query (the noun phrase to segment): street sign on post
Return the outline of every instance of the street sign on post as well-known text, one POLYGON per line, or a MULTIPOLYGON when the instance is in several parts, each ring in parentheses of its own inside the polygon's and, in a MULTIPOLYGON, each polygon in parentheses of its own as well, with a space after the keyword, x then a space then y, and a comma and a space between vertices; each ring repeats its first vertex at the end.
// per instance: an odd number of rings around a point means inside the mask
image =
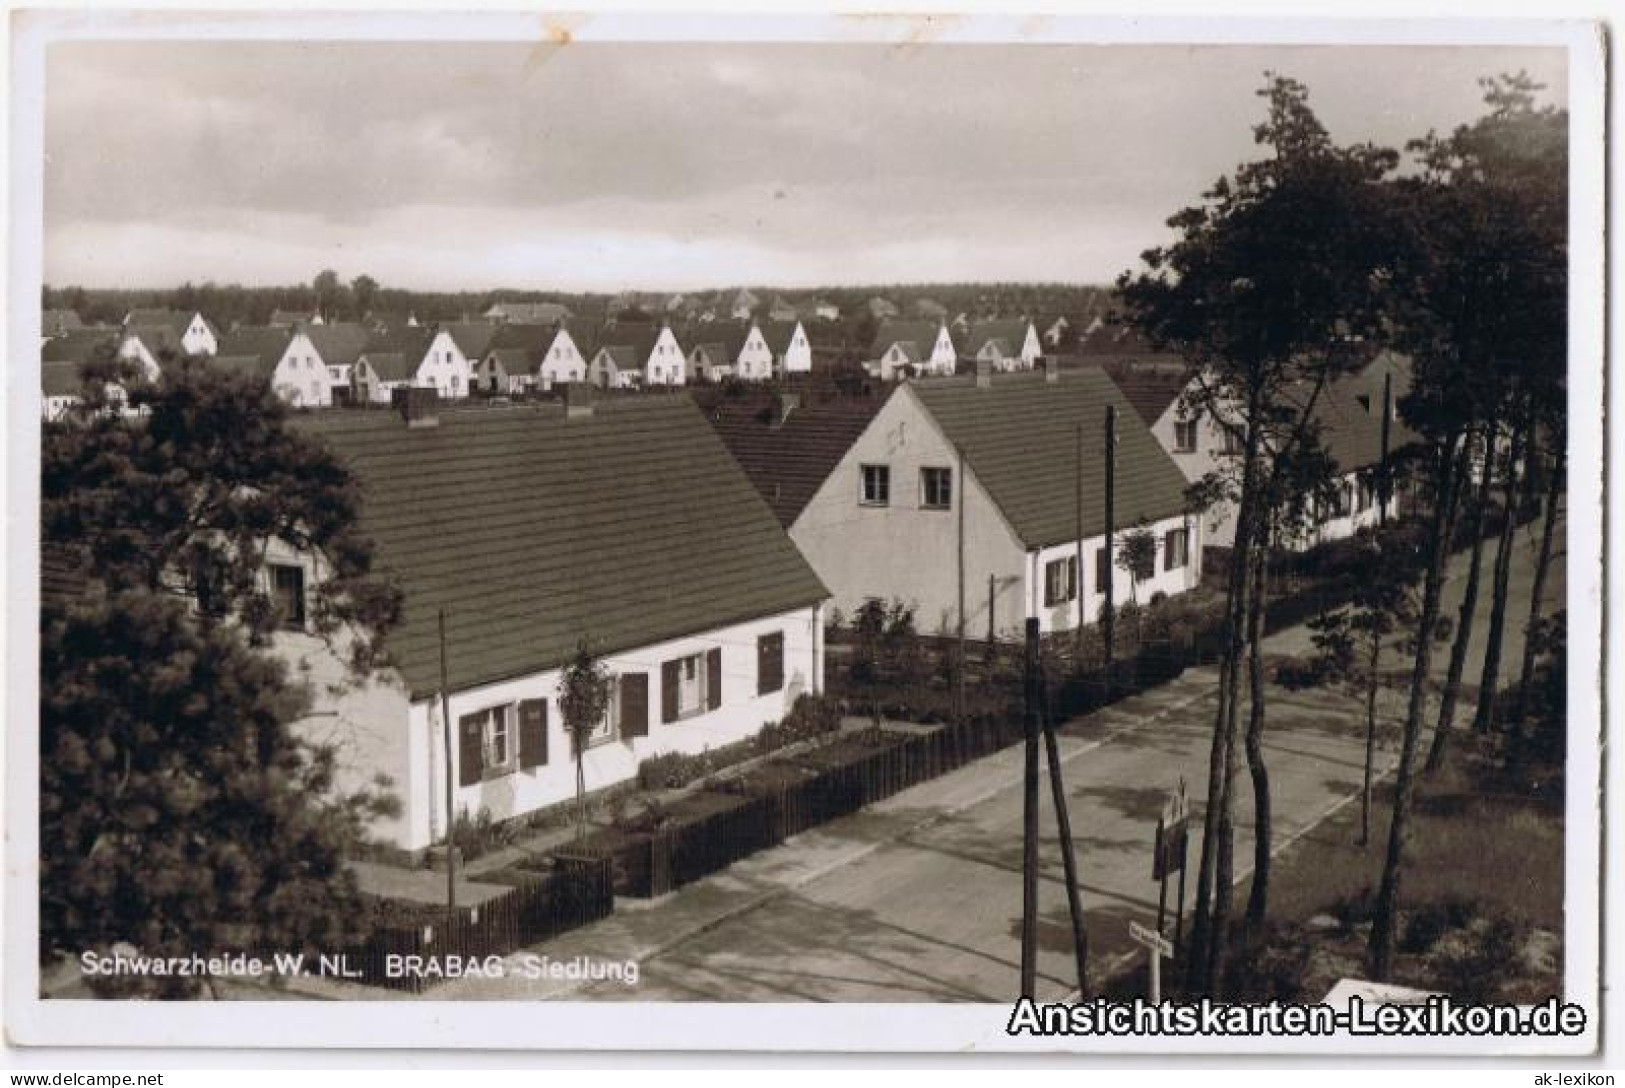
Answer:
POLYGON ((1149 994, 1151 1003, 1158 1004, 1161 999, 1160 974, 1160 960, 1165 957, 1171 958, 1173 954, 1173 945, 1159 933, 1131 921, 1128 926, 1131 939, 1147 948, 1149 961, 1149 994))
POLYGON ((1164 928, 1169 874, 1177 872, 1180 878, 1180 899, 1178 908, 1182 916, 1185 859, 1187 855, 1189 812, 1185 781, 1182 776, 1176 789, 1171 791, 1159 817, 1155 837, 1152 879, 1160 882, 1157 923, 1159 932, 1164 928))

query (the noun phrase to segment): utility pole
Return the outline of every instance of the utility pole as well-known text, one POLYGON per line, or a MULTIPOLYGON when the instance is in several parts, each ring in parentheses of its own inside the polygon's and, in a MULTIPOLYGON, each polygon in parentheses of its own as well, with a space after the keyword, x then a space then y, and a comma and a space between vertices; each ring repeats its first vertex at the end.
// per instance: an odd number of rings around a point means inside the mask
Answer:
POLYGON ((445 764, 446 845, 447 897, 448 924, 454 917, 456 909, 455 875, 456 865, 454 834, 453 743, 453 730, 449 706, 449 694, 445 624, 445 612, 443 608, 438 611, 439 661, 445 764))
POLYGON ((1026 619, 1024 675, 1024 781, 1023 898, 1020 995, 1029 998, 1035 997, 1036 975, 1038 832, 1039 791, 1038 786, 1038 726, 1037 687, 1039 624, 1037 616, 1026 619))
POLYGON ((1085 621, 1083 584, 1084 574, 1084 487, 1083 474, 1084 452, 1084 425, 1080 422, 1076 429, 1075 456, 1075 476, 1076 486, 1075 505, 1077 542, 1073 588, 1077 611, 1074 652, 1074 672, 1082 669, 1085 621))
POLYGON ((1081 906, 1078 875, 1056 732, 1046 696, 1043 700, 1043 724, 1053 802, 1056 815, 1074 944, 1074 952, 1080 999, 1088 998, 1087 963, 1087 939, 1081 906))
POLYGON ((1115 613, 1113 584, 1114 580, 1113 546, 1114 526, 1116 419, 1115 404, 1106 406, 1105 427, 1104 509, 1105 517, 1105 561, 1103 631, 1106 688, 1109 695, 1112 684, 1112 669, 1114 650, 1115 613))
POLYGON ((957 503, 957 578, 958 601, 956 683, 956 720, 963 722, 965 715, 966 669, 967 665, 966 644, 966 579, 965 498, 966 494, 965 459, 963 449, 958 449, 958 478, 951 487, 950 498, 957 503))
POLYGON ((995 628, 996 578, 995 574, 990 574, 988 580, 988 615, 987 638, 984 656, 984 661, 989 663, 993 660, 996 632, 995 628))
POLYGON ((1384 374, 1384 381, 1381 426, 1379 473, 1378 478, 1379 524, 1385 527, 1388 519, 1388 509, 1391 491, 1390 468, 1389 462, 1390 450, 1390 424, 1392 412, 1392 374, 1390 370, 1384 374))

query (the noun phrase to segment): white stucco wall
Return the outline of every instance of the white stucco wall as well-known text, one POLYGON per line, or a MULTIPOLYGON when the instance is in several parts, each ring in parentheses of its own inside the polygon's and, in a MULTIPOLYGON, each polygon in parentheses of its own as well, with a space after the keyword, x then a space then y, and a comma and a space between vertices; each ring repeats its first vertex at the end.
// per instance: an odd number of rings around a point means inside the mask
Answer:
MULTIPOLYGON (((671 752, 695 753, 737 741, 786 716, 798 695, 821 692, 823 655, 821 609, 809 607, 612 655, 602 661, 613 678, 637 671, 648 675, 649 735, 635 738, 616 737, 588 748, 583 759, 587 790, 597 790, 634 777, 640 761, 671 752), (661 722, 661 663, 712 649, 721 647, 723 692, 720 707, 669 723, 661 722), (757 695, 757 638, 777 631, 784 636, 783 686, 773 694, 757 695)), ((559 671, 555 670, 458 692, 450 698, 450 714, 454 727, 464 715, 526 699, 547 700, 548 760, 544 765, 503 774, 467 786, 453 785, 454 808, 475 817, 483 807, 499 821, 573 798, 576 789, 575 762, 557 702, 559 671)), ((398 735, 412 774, 410 791, 415 800, 398 844, 409 849, 422 848, 444 837, 445 746, 439 699, 417 701, 400 721, 398 735)), ((453 762, 458 758, 458 740, 453 732, 453 762)))
MULTIPOLYGON (((1171 597, 1195 587, 1200 582, 1201 528, 1198 520, 1181 515, 1165 518, 1149 525, 1157 543, 1156 568, 1152 577, 1134 585, 1130 575, 1116 564, 1126 526, 1116 532, 1111 573, 1114 604, 1119 608, 1134 600, 1145 606, 1157 592, 1171 597), (1164 534, 1183 528, 1190 530, 1186 564, 1168 571, 1165 567, 1164 534)), ((1025 572, 1026 593, 1030 614, 1038 617, 1044 633, 1074 629, 1077 623, 1079 600, 1045 604, 1046 567, 1051 561, 1077 557, 1076 541, 1042 548, 1029 554, 1025 572)), ((1104 534, 1085 539, 1081 598, 1086 625, 1096 623, 1105 600, 1104 586, 1097 578, 1098 553, 1105 547, 1104 534)))
POLYGON ((905 384, 894 391, 861 436, 856 440, 790 528, 791 537, 828 588, 847 622, 868 598, 900 599, 916 606, 916 627, 927 634, 958 629, 960 502, 964 502, 966 628, 971 637, 984 638, 988 629, 988 577, 995 578, 993 626, 1000 636, 1019 631, 1026 616, 1024 548, 967 464, 962 474, 958 455, 905 384), (947 510, 923 509, 920 476, 922 467, 942 467, 954 470, 953 507, 947 510), (890 467, 890 503, 882 508, 861 503, 862 465, 883 464, 890 467))
POLYGON ((681 386, 686 384, 687 362, 672 330, 668 327, 663 327, 652 349, 645 367, 645 381, 647 385, 681 386))
POLYGON ((784 373, 806 373, 812 370, 812 360, 810 344, 802 324, 798 321, 795 325, 785 352, 781 360, 784 373))
POLYGON ((324 407, 332 404, 332 383, 328 370, 314 344, 301 332, 291 338, 273 372, 272 389, 286 402, 297 407, 324 407))
POLYGON ((418 364, 413 383, 416 387, 434 387, 442 399, 457 399, 468 395, 473 374, 469 361, 448 332, 439 331, 432 340, 423 359, 418 364))
POLYGON ((207 322, 201 313, 195 313, 182 337, 182 346, 185 352, 192 355, 216 355, 218 346, 216 339, 207 322))
POLYGON ((568 332, 562 331, 555 337, 539 369, 541 388, 548 391, 556 383, 578 382, 586 379, 587 365, 578 346, 568 332))
POLYGON ((772 378, 774 357, 761 330, 753 323, 737 357, 734 362, 733 373, 741 379, 755 381, 764 381, 772 378))

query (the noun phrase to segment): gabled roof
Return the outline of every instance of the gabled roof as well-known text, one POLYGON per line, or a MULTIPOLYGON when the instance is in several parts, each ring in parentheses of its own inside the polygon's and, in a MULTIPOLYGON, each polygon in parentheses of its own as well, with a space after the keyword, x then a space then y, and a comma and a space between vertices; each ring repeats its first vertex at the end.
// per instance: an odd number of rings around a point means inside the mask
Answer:
POLYGON ((435 329, 424 327, 402 327, 391 330, 372 333, 357 358, 364 355, 376 370, 378 357, 397 355, 408 368, 401 378, 382 378, 387 381, 406 380, 414 376, 428 352, 436 334, 435 329))
POLYGON ((1147 426, 1153 425, 1180 396, 1190 382, 1190 368, 1181 361, 1169 361, 1167 357, 1153 356, 1140 361, 1106 363, 1090 360, 1093 365, 1100 365, 1119 387, 1147 426))
POLYGON ((707 324, 702 334, 704 338, 708 356, 712 356, 712 364, 731 366, 736 363, 753 327, 759 324, 751 321, 718 320, 707 324))
POLYGON ((336 322, 327 324, 304 326, 301 330, 309 339, 326 366, 352 366, 371 339, 373 334, 366 325, 359 322, 336 322))
POLYGON ((241 372, 249 372, 269 377, 284 354, 294 334, 291 328, 271 326, 240 326, 220 341, 213 365, 218 365, 222 357, 238 360, 231 367, 241 372), (251 365, 244 360, 257 360, 251 365))
MULTIPOLYGON (((326 439, 357 476, 362 490, 360 529, 375 541, 377 569, 398 579, 404 591, 404 618, 388 647, 415 697, 439 688, 437 613, 444 608, 449 686, 455 690, 554 668, 585 638, 601 653, 621 652, 684 636, 700 636, 729 624, 813 605, 829 595, 690 399, 682 395, 652 395, 597 404, 591 417, 567 419, 560 405, 441 412, 438 426, 408 430, 393 413, 349 413, 303 418, 297 424, 326 439), (698 556, 706 561, 674 567, 673 556, 698 556)), ((724 656, 746 669, 756 649, 729 645, 724 656)))
POLYGON ((485 358, 495 358, 507 374, 534 373, 545 360, 548 352, 564 327, 560 325, 515 324, 511 322, 495 327, 484 353, 485 358))
POLYGON ((742 469, 783 525, 789 528, 878 411, 883 401, 880 397, 846 398, 795 405, 781 423, 774 423, 775 399, 772 395, 737 396, 697 387, 690 391, 742 469))
POLYGON ((788 352, 794 333, 802 324, 797 320, 790 321, 769 321, 759 322, 758 326, 770 350, 776 355, 782 356, 788 352))
POLYGON ((440 325, 440 329, 448 334, 466 358, 476 360, 484 355, 498 327, 483 321, 481 322, 448 322, 440 325))
POLYGON ((1108 404, 1116 407, 1117 460, 1115 476, 1114 521, 1118 528, 1182 514, 1186 479, 1113 382, 1096 368, 1062 371, 1053 384, 1042 371, 992 375, 985 389, 972 377, 920 380, 905 384, 899 393, 916 395, 951 443, 962 449, 970 467, 1026 547, 1035 548, 1077 539, 1077 428, 1084 426, 1083 524, 1086 537, 1104 532, 1104 421, 1108 404))
POLYGON ((99 351, 111 352, 117 347, 117 334, 111 329, 90 328, 70 331, 50 339, 42 346, 42 360, 48 362, 68 361, 77 364, 93 359, 99 351))
POLYGON ((997 346, 1001 356, 1005 358, 1019 356, 1031 323, 1025 319, 983 321, 972 324, 964 336, 962 349, 965 355, 974 356, 980 354, 983 349, 990 344, 997 346))
MULTIPOLYGON (((1326 383, 1314 401, 1311 418, 1317 429, 1321 444, 1341 472, 1350 472, 1375 466, 1381 461, 1381 408, 1369 413, 1358 401, 1357 397, 1366 391, 1360 375, 1348 375, 1326 383)), ((1285 399, 1297 408, 1300 414, 1313 392, 1313 384, 1305 381, 1285 394, 1285 399)), ((1390 425, 1390 450, 1398 449, 1416 437, 1402 422, 1395 420, 1390 425)))
POLYGON ((409 359, 404 353, 397 351, 375 351, 369 348, 358 357, 358 361, 364 360, 380 382, 406 382, 414 379, 422 359, 420 354, 409 359))
POLYGON ((313 315, 312 311, 286 310, 278 308, 273 311, 266 324, 273 326, 289 326, 305 324, 310 322, 313 315))
POLYGON ((659 338, 664 326, 641 322, 619 322, 601 328, 597 337, 596 350, 607 350, 619 369, 632 368, 641 370, 647 363, 659 338))
POLYGON ((879 358, 894 344, 913 345, 914 359, 928 358, 932 353, 942 326, 938 321, 885 321, 879 327, 870 348, 872 358, 879 358))
MULTIPOLYGON (((161 329, 167 331, 177 345, 199 312, 157 308, 146 309, 134 309, 127 314, 124 324, 128 331, 144 330, 155 331, 161 329)), ((218 336, 218 330, 205 318, 205 325, 218 336)))

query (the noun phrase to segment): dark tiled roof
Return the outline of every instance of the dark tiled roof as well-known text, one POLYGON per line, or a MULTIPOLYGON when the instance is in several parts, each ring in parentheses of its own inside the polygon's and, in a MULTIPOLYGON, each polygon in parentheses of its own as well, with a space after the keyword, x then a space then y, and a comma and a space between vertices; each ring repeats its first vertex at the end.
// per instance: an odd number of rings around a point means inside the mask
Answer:
POLYGON ((471 361, 480 359, 489 347, 497 327, 488 322, 448 322, 440 326, 443 331, 447 332, 464 356, 471 361))
POLYGON ((545 351, 551 347, 559 332, 559 326, 550 324, 526 324, 510 322, 493 328, 493 333, 486 346, 485 352, 500 350, 545 351))
POLYGON ((239 326, 218 343, 217 359, 224 357, 260 360, 256 367, 248 368, 246 363, 236 364, 239 369, 251 369, 267 378, 274 370, 276 363, 280 360, 292 338, 292 330, 286 327, 270 326, 239 326))
POLYGON ((1082 368, 1060 372, 1058 382, 1048 382, 1043 372, 992 375, 989 387, 981 389, 973 378, 925 379, 902 387, 918 396, 952 443, 962 449, 969 464, 1026 546, 1033 548, 1077 539, 1077 427, 1084 425, 1083 487, 1085 536, 1099 535, 1104 530, 1104 424, 1107 404, 1116 406, 1118 447, 1113 518, 1119 528, 1183 513, 1186 479, 1108 376, 1098 370, 1082 368))
POLYGON ((45 396, 78 396, 82 389, 80 362, 62 360, 60 361, 47 361, 42 364, 42 391, 45 396))
MULTIPOLYGON (((1325 384, 1315 401, 1312 416, 1322 445, 1341 471, 1349 472, 1377 465, 1381 458, 1381 407, 1369 413, 1356 399, 1366 391, 1359 376, 1353 375, 1325 384)), ((1412 432, 1396 419, 1390 426, 1390 449, 1397 449, 1414 439, 1412 432)), ((1312 386, 1306 382, 1288 394, 1286 399, 1301 411, 1313 391, 1312 386)), ((1378 399, 1380 405, 1380 381, 1378 399)))
POLYGON ((1029 323, 1024 319, 1013 319, 976 322, 964 336, 963 354, 976 356, 989 343, 997 343, 1002 356, 1011 357, 1019 355, 1025 339, 1029 323))
POLYGON ((184 334, 190 324, 193 314, 176 310, 160 308, 133 309, 127 316, 125 325, 132 328, 145 327, 155 328, 160 327, 169 329, 177 338, 184 334))
POLYGON ((83 596, 88 586, 88 578, 83 567, 83 558, 74 549, 42 540, 41 547, 40 590, 42 604, 64 606, 83 596))
POLYGON ((219 354, 208 361, 211 367, 231 373, 258 378, 269 379, 274 373, 280 355, 268 354, 264 355, 246 354, 219 354))
MULTIPOLYGON (((1116 383, 1148 427, 1154 424, 1184 391, 1190 379, 1190 369, 1183 362, 1161 356, 1142 361, 1105 364, 1102 368, 1116 383)), ((1098 360, 1091 358, 1084 361, 1098 365, 1098 360)))
POLYGON ((773 395, 733 396, 697 387, 691 392, 750 480, 786 528, 791 525, 882 406, 881 397, 843 398, 795 406, 781 425, 773 424, 774 401, 773 395))
POLYGON ((941 323, 936 321, 886 321, 879 326, 871 346, 871 356, 878 359, 895 343, 912 344, 919 358, 927 358, 931 355, 941 328, 941 323))
POLYGON ((601 652, 618 652, 812 604, 829 595, 691 401, 683 395, 653 395, 598 404, 589 418, 567 419, 556 405, 441 412, 439 426, 408 430, 392 412, 312 416, 299 424, 326 438, 357 475, 364 490, 360 528, 375 540, 377 566, 399 578, 405 594, 404 623, 391 635, 390 648, 414 695, 438 689, 437 611, 445 609, 450 685, 454 690, 555 667, 587 636, 601 652))
POLYGON ((117 339, 113 330, 91 328, 71 331, 47 341, 42 348, 42 359, 47 362, 67 362, 80 363, 90 360, 103 351, 110 353, 117 347, 117 339))
POLYGON ((275 309, 266 323, 273 326, 290 326, 310 323, 312 314, 308 311, 275 309))
POLYGON ((414 379, 421 360, 421 355, 410 359, 403 353, 398 351, 376 351, 369 349, 361 354, 379 381, 386 382, 406 382, 414 379))
POLYGON ((800 321, 773 321, 759 322, 758 326, 770 350, 777 355, 782 355, 788 352, 794 332, 800 325, 800 321))
POLYGON ((352 366, 370 340, 372 333, 366 325, 356 321, 307 326, 303 330, 326 366, 352 366))

